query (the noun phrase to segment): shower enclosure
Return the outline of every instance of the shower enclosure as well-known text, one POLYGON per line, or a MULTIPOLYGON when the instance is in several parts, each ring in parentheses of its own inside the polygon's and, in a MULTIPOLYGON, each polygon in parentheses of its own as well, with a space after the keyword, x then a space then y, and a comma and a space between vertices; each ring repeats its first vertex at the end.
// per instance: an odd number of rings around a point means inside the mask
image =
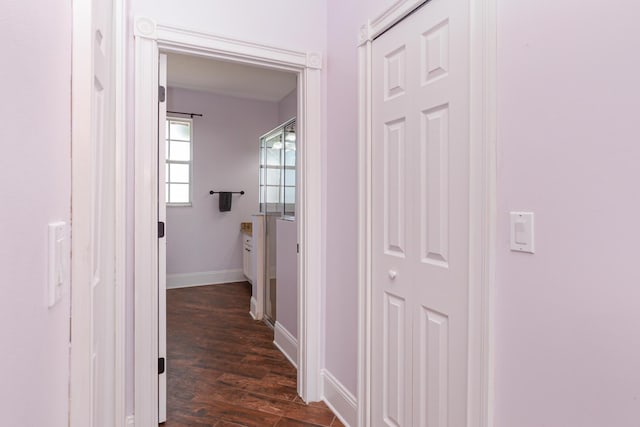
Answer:
POLYGON ((276 316, 276 220, 283 217, 294 217, 296 204, 296 139, 295 124, 295 118, 284 123, 260 138, 259 191, 260 212, 265 216, 265 246, 264 250, 265 258, 264 268, 265 274, 265 305, 264 309, 265 317, 271 324, 275 324, 276 316))

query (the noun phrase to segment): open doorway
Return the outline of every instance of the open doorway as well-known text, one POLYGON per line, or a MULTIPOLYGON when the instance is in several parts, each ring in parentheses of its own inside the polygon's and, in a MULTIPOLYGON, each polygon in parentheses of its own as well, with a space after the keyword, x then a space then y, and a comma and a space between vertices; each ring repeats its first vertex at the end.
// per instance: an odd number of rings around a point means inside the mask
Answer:
MULTIPOLYGON (((168 239, 167 270, 168 288, 247 280, 253 284, 251 314, 260 321, 266 312, 269 322, 275 324, 276 290, 270 291, 270 279, 275 281, 278 245, 275 218, 295 219, 296 195, 296 151, 297 75, 292 73, 179 54, 167 54, 168 70, 165 110, 166 120, 159 132, 167 137, 160 142, 159 152, 165 156, 160 158, 159 173, 164 173, 164 185, 160 185, 159 199, 165 201, 168 239)), ((289 244, 294 250, 298 241, 297 230, 293 230, 289 244)), ((296 277, 297 259, 288 259, 296 277)), ((297 302, 295 298, 290 301, 295 319, 297 302)))
POLYGON ((158 74, 159 52, 187 54, 294 73, 298 82, 297 135, 302 142, 297 155, 299 188, 302 193, 297 202, 298 257, 298 351, 297 392, 304 402, 315 402, 321 399, 321 300, 322 220, 321 197, 321 130, 322 56, 315 52, 302 52, 159 24, 146 17, 138 17, 135 24, 135 209, 134 250, 135 290, 134 307, 135 339, 134 357, 135 361, 135 425, 154 425, 158 420, 158 411, 161 359, 159 349, 159 309, 161 304, 158 283, 159 264, 158 225, 159 218, 158 205, 158 120, 160 95, 158 74))
MULTIPOLYGON (((158 349, 166 360, 159 388, 159 420, 169 426, 222 420, 243 424, 252 418, 271 423, 290 417, 299 421, 315 421, 327 426, 333 422, 333 414, 325 407, 307 408, 297 394, 297 245, 298 239, 295 221, 296 193, 296 146, 297 74, 178 54, 168 54, 166 58, 167 80, 164 105, 160 107, 159 140, 159 216, 165 224, 166 262, 160 249, 160 283, 166 273, 166 309, 160 300, 160 336, 166 313, 166 349, 158 349), (166 394, 167 412, 162 406, 166 394)), ((161 70, 165 59, 161 54, 161 70)))

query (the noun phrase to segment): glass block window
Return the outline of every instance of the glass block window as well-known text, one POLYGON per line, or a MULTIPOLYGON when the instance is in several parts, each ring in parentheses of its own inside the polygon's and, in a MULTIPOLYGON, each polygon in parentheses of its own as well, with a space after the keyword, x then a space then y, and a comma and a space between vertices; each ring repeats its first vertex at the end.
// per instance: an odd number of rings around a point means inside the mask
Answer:
POLYGON ((260 138, 260 170, 259 174, 260 182, 260 212, 270 214, 277 213, 281 215, 295 216, 296 172, 296 142, 295 119, 286 123, 260 138))

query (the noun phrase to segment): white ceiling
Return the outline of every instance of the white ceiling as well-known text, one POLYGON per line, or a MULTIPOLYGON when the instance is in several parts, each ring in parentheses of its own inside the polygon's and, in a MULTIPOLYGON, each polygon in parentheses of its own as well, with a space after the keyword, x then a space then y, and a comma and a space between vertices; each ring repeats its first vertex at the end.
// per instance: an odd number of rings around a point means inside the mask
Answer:
POLYGON ((168 86, 189 89, 245 98, 269 101, 279 101, 296 88, 297 81, 296 75, 292 73, 277 71, 256 67, 192 56, 173 54, 168 54, 168 86))

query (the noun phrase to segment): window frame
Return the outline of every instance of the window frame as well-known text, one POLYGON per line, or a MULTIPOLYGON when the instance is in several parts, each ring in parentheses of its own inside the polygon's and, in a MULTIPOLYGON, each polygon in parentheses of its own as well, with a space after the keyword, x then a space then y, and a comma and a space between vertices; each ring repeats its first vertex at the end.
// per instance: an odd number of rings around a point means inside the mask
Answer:
MULTIPOLYGON (((167 115, 165 122, 165 150, 164 155, 165 161, 165 205, 168 207, 193 207, 193 166, 194 162, 193 153, 193 119, 167 115), (171 140, 169 137, 170 121, 189 123, 189 161, 180 161, 170 160, 169 157, 171 140), (183 183, 169 181, 168 171, 171 167, 167 168, 166 166, 171 164, 185 164, 189 166, 189 174, 188 183, 189 189, 188 193, 189 197, 189 202, 170 202, 170 189, 171 183, 176 184, 185 184, 183 183)), ((182 140, 174 140, 178 142, 182 140)))

